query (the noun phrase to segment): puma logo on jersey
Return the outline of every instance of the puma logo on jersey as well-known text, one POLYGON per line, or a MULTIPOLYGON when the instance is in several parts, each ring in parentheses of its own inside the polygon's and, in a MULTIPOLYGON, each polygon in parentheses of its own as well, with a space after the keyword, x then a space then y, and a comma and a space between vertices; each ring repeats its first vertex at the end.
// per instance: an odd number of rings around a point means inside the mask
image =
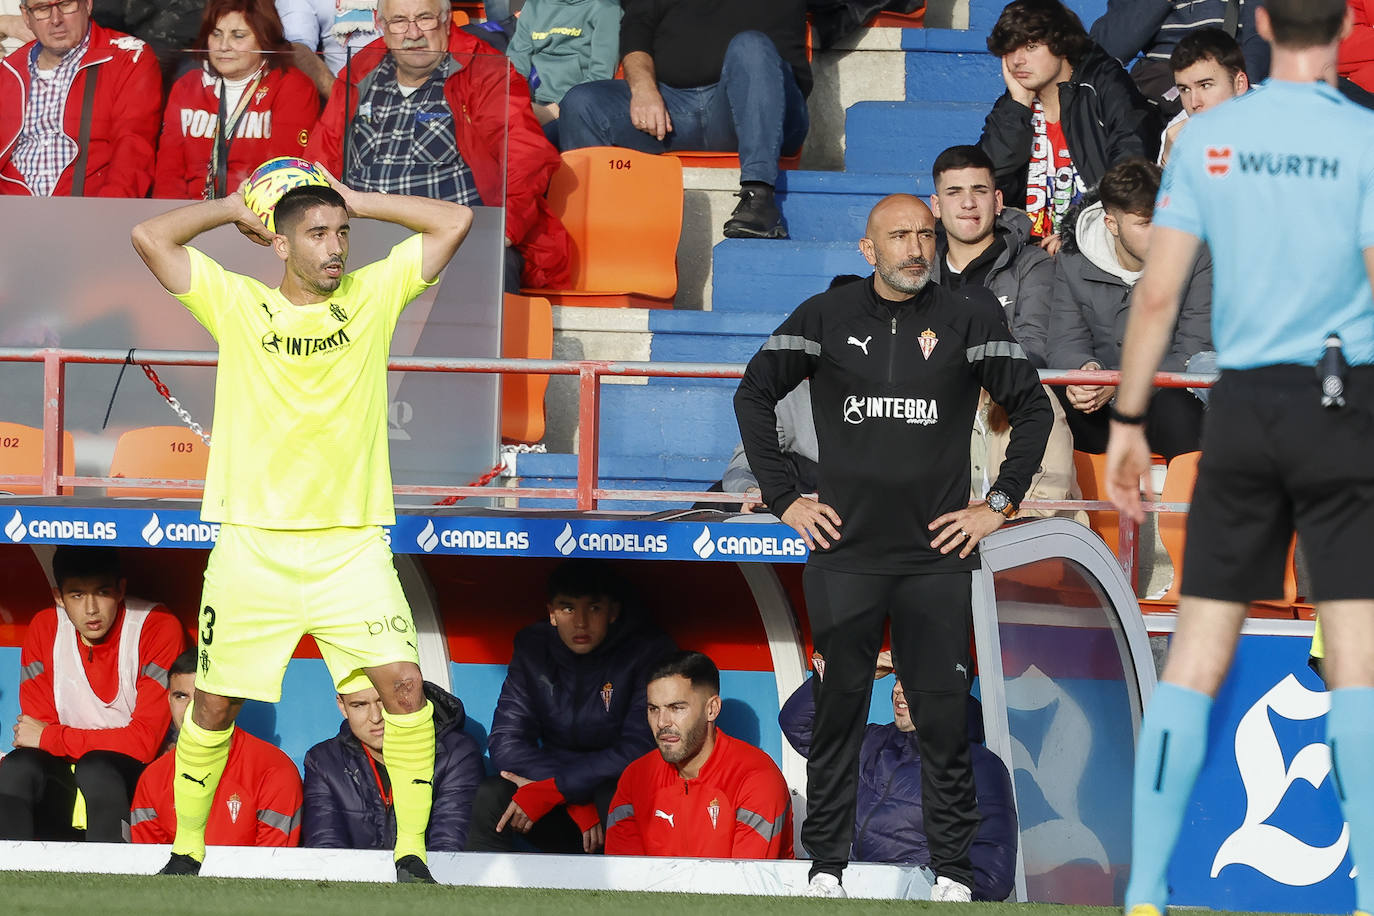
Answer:
POLYGON ((666 813, 660 809, 655 809, 654 816, 668 821, 670 827, 675 827, 674 820, 675 815, 666 813))
POLYGON ((853 336, 848 337, 847 344, 853 345, 861 349, 867 357, 868 353, 868 346, 872 339, 872 335, 870 335, 862 341, 853 336))

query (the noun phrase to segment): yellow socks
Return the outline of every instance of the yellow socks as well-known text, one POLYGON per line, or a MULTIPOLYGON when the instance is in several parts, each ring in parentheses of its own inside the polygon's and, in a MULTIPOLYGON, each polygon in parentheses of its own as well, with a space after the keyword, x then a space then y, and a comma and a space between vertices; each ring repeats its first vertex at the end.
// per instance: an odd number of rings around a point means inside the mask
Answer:
POLYGON ((177 830, 171 852, 190 856, 198 861, 203 861, 205 856, 205 829, 215 792, 225 769, 234 728, 232 724, 224 731, 209 731, 195 724, 192 706, 188 706, 182 728, 178 737, 175 753, 174 801, 177 818, 177 830))
POLYGON ((432 804, 435 745, 432 704, 428 700, 422 709, 413 713, 394 715, 384 711, 383 753, 391 781, 397 828, 395 859, 399 860, 408 855, 415 855, 426 861, 426 833, 432 804))

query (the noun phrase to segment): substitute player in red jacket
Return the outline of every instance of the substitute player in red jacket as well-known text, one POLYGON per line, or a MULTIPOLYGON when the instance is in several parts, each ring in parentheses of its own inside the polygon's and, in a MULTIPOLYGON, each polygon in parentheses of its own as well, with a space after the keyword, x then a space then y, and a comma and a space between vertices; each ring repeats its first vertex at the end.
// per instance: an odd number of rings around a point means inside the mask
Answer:
MULTIPOLYGON (((240 729, 234 730, 225 771, 215 793, 206 829, 207 844, 225 846, 299 846, 302 800, 302 781, 294 763, 282 750, 240 729)), ((177 825, 173 796, 175 753, 170 749, 149 765, 138 782, 130 817, 131 839, 134 843, 172 843, 177 825)), ((182 653, 171 666, 168 700, 175 731, 179 731, 193 694, 197 656, 193 649, 182 653)))
POLYGON ((184 645, 182 627, 165 608, 126 595, 118 557, 113 547, 57 547, 53 560, 55 608, 43 610, 31 621, 21 653, 20 716, 13 730, 16 750, 0 761, 0 839, 70 839, 76 790, 85 799, 88 841, 121 842, 129 805, 139 774, 157 752, 171 716, 164 700, 169 669, 184 645))
POLYGON ((605 852, 609 855, 642 855, 711 858, 775 859, 793 857, 793 824, 788 787, 778 767, 766 753, 717 729, 715 721, 720 712, 719 673, 713 661, 700 652, 682 651, 667 658, 650 673, 647 689, 648 720, 659 748, 630 763, 620 779, 607 821, 605 852))
POLYGON ((210 0, 194 47, 207 52, 202 68, 184 75, 173 84, 165 109, 154 186, 154 197, 191 200, 224 196, 236 189, 257 166, 274 157, 302 155, 319 113, 319 97, 311 79, 290 64, 290 46, 283 37, 281 22, 269 0, 210 0))

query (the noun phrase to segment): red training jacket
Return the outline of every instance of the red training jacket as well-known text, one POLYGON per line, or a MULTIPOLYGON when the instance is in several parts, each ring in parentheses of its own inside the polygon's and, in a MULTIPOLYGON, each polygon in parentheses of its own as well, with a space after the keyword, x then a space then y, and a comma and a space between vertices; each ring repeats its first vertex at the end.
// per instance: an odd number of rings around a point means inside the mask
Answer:
MULTIPOLYGON (((214 797, 205 832, 206 844, 224 846, 298 846, 303 792, 301 778, 292 760, 282 750, 240 729, 234 729, 225 770, 214 797)), ((175 750, 171 750, 156 759, 141 775, 133 799, 130 817, 132 843, 172 843, 178 823, 174 805, 175 750)))
POLYGON ((1338 74, 1349 78, 1366 90, 1374 91, 1374 0, 1351 0, 1348 4, 1354 15, 1354 27, 1350 36, 1341 43, 1339 51, 1338 74))
MULTIPOLYGON (((66 612, 51 607, 38 613, 30 623, 21 652, 20 708, 23 714, 47 723, 40 740, 40 748, 57 756, 76 759, 93 750, 114 751, 147 763, 156 756, 172 717, 166 701, 168 670, 183 650, 184 633, 177 619, 160 605, 150 612, 141 631, 135 705, 131 723, 119 729, 80 729, 59 724, 53 685, 53 647, 57 632, 57 614, 66 612)), ((122 603, 114 624, 98 646, 79 646, 87 679, 96 695, 107 703, 117 695, 119 684, 119 645, 125 617, 122 603)))
MULTIPOLYGON (((79 136, 86 79, 97 73, 84 196, 145 198, 152 184, 161 95, 161 72, 151 49, 140 39, 91 23, 90 45, 68 92, 63 117, 63 131, 75 142, 79 136)), ((32 195, 11 159, 21 129, 29 92, 28 60, 37 42, 30 42, 0 61, 0 194, 32 195)), ((71 196, 75 158, 64 169, 51 196, 71 196)))
MULTIPOLYGON (((293 67, 283 70, 269 67, 249 103, 229 146, 226 191, 231 194, 259 164, 279 156, 302 156, 319 113, 319 95, 313 83, 299 70, 293 67)), ((217 77, 199 69, 180 77, 171 89, 164 115, 152 196, 159 198, 195 200, 202 199, 220 103, 216 91, 217 77)))
POLYGON ((793 859, 793 824, 789 790, 778 767, 766 753, 717 729, 714 749, 696 779, 686 780, 654 750, 632 762, 620 777, 607 820, 604 851, 608 855, 642 855, 708 858, 793 859))
MULTIPOLYGON (((506 234, 524 258, 522 286, 562 288, 570 281, 570 237, 545 199, 550 179, 562 160, 546 138, 532 112, 526 81, 512 67, 472 61, 490 55, 504 63, 504 57, 489 45, 451 24, 448 51, 465 64, 445 81, 444 94, 453 115, 458 150, 470 170, 484 205, 506 208, 506 234)), ((359 103, 358 83, 383 60, 388 51, 381 37, 357 53, 335 83, 328 102, 308 145, 307 157, 319 161, 342 179, 344 137, 359 103), (345 97, 352 107, 345 112, 345 97)))

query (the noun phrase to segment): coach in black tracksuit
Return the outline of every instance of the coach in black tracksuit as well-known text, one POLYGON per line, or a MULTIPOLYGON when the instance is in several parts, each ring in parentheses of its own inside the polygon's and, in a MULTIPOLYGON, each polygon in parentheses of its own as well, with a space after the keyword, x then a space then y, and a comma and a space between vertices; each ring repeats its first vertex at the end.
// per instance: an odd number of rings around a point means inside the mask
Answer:
POLYGON ((971 888, 974 876, 967 855, 978 825, 965 719, 970 664, 971 570, 980 567, 975 545, 1014 512, 1040 463, 1052 423, 1052 409, 1026 356, 995 313, 928 282, 935 248, 935 220, 924 203, 910 195, 892 195, 873 208, 860 248, 876 272, 868 280, 831 289, 806 301, 778 328, 751 361, 734 399, 747 456, 769 508, 803 536, 812 550, 803 579, 814 644, 826 661, 818 693, 812 754, 808 763, 808 810, 801 841, 812 858, 812 893, 822 872, 840 878, 850 850, 856 796, 857 756, 869 706, 874 666, 888 618, 898 674, 912 706, 924 769, 923 796, 933 869, 938 876, 971 888), (819 501, 799 497, 776 439, 774 405, 804 378, 809 378, 819 447, 819 501), (1006 409, 1014 431, 988 504, 969 505, 969 437, 981 386, 1006 409))

